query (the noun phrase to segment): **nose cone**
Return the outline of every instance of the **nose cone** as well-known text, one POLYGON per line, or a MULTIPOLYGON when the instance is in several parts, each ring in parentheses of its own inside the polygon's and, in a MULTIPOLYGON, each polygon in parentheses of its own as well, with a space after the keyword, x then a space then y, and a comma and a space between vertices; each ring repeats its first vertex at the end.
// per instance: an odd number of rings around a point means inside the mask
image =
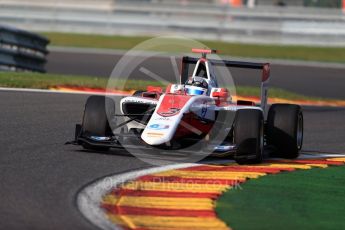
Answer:
MULTIPOLYGON (((147 125, 141 136, 141 137, 147 144, 152 145, 160 145, 169 142, 173 137, 175 133, 176 129, 176 122, 171 122, 174 120, 170 119, 172 120, 169 119, 170 122, 163 122, 159 120, 156 118, 147 125)), ((162 117, 157 117, 160 119, 162 119, 162 117)))
POLYGON ((144 140, 147 144, 152 145, 160 145, 170 141, 170 132, 168 132, 169 126, 170 125, 154 124, 150 126, 152 127, 146 127, 144 131, 141 136, 142 140, 144 140), (163 129, 154 128, 156 127, 160 127, 163 129))
POLYGON ((142 140, 151 145, 160 145, 171 141, 174 136, 178 126, 180 123, 184 113, 189 110, 190 105, 192 101, 193 96, 183 95, 175 95, 167 94, 163 96, 160 102, 157 106, 150 120, 144 130, 141 136, 142 140))

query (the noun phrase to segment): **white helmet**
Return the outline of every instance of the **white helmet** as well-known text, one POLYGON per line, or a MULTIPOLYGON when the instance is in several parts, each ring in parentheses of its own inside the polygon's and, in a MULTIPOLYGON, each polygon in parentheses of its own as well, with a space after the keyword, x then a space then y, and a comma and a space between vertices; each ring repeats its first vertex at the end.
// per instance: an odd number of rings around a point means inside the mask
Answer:
POLYGON ((189 95, 206 95, 207 93, 208 88, 208 84, 206 80, 204 78, 200 77, 193 77, 187 81, 185 85, 186 85, 186 93, 189 95))

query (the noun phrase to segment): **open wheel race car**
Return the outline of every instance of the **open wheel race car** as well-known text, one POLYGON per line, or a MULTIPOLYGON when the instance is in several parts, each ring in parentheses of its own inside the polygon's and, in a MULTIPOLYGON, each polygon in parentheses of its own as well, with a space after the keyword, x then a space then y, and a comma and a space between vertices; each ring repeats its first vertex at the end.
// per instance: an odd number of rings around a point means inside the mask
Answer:
POLYGON ((121 114, 115 114, 115 101, 109 97, 101 96, 90 96, 86 103, 82 124, 76 126, 75 139, 73 143, 92 150, 106 150, 110 148, 125 149, 131 148, 158 149, 172 149, 176 151, 182 150, 189 146, 198 145, 200 151, 211 149, 212 154, 232 157, 240 164, 261 162, 268 152, 284 158, 297 158, 303 142, 303 115, 300 105, 284 104, 272 104, 269 109, 267 105, 268 85, 270 74, 270 65, 268 64, 221 60, 209 60, 206 55, 216 52, 212 50, 193 49, 193 52, 202 54, 201 58, 190 57, 186 56, 182 58, 182 69, 179 83, 168 85, 164 92, 160 87, 149 86, 146 91, 136 91, 134 95, 122 98, 120 102, 121 114), (262 71, 261 96, 261 104, 257 105, 251 101, 238 100, 233 102, 228 88, 219 88, 214 67, 223 65, 227 67, 238 68, 256 69, 262 71), (193 73, 189 75, 189 65, 195 65, 193 73), (125 120, 119 124, 116 123, 119 116, 125 120), (125 141, 135 138, 136 142, 125 141), (206 145, 195 144, 202 142, 206 145), (115 131, 120 129, 119 134, 115 131))

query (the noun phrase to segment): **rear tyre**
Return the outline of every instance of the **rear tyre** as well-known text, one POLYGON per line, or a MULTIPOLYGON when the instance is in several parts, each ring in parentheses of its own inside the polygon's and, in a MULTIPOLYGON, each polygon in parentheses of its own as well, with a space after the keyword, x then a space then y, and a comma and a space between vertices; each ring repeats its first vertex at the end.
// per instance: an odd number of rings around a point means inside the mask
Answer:
POLYGON ((303 143, 303 115, 301 107, 299 105, 281 104, 275 104, 271 106, 268 114, 267 125, 267 141, 269 145, 273 145, 277 151, 276 152, 276 156, 291 159, 299 157, 299 150, 301 150, 303 143))
POLYGON ((236 144, 237 148, 234 158, 237 163, 242 164, 249 164, 258 163, 262 162, 263 158, 264 136, 263 134, 264 122, 262 111, 253 109, 251 110, 237 110, 236 115, 234 129, 234 143, 236 144))
MULTIPOLYGON (((88 136, 100 136, 102 137, 111 136, 112 134, 111 128, 110 128, 107 116, 108 111, 109 115, 114 114, 115 108, 115 104, 113 100, 107 97, 103 96, 90 96, 87 100, 85 107, 82 126, 83 135, 88 136)), ((105 147, 93 146, 87 144, 83 144, 84 149, 99 150, 105 151, 109 149, 109 147, 105 147)))
POLYGON ((141 97, 142 95, 145 91, 141 90, 138 90, 134 92, 132 96, 136 96, 141 97))

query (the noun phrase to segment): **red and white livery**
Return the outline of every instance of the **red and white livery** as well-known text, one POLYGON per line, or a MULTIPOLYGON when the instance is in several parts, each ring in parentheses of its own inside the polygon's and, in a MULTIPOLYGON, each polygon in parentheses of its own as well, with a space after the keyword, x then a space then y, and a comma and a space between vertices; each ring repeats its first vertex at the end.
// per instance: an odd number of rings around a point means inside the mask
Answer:
POLYGON ((203 150, 211 150, 214 154, 231 155, 239 163, 256 163, 262 161, 266 150, 277 155, 289 158, 297 157, 303 141, 303 118, 301 107, 297 105, 275 104, 268 109, 267 103, 268 89, 268 84, 270 77, 270 65, 266 63, 254 63, 235 61, 207 59, 207 54, 214 54, 215 50, 194 49, 191 51, 202 54, 200 58, 186 56, 182 58, 182 67, 180 83, 168 85, 165 90, 159 87, 149 86, 146 91, 138 91, 132 96, 123 98, 120 102, 120 108, 121 114, 115 114, 115 104, 113 100, 99 96, 92 96, 87 101, 82 125, 77 125, 75 143, 90 149, 100 148, 102 149, 126 147, 124 143, 118 143, 125 137, 132 135, 145 147, 172 149, 176 150, 202 142, 203 150), (250 101, 234 101, 230 92, 226 87, 219 87, 215 70, 216 66, 256 69, 261 71, 261 103, 257 105, 250 101), (114 124, 110 122, 117 117, 124 117, 124 122, 114 124), (194 72, 188 73, 189 65, 194 65, 194 72), (116 133, 116 129, 122 129, 126 126, 126 132, 116 133), (112 109, 106 109, 109 104, 112 109))

